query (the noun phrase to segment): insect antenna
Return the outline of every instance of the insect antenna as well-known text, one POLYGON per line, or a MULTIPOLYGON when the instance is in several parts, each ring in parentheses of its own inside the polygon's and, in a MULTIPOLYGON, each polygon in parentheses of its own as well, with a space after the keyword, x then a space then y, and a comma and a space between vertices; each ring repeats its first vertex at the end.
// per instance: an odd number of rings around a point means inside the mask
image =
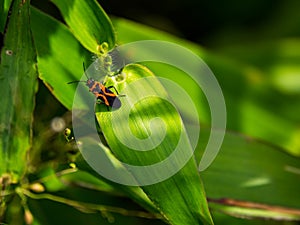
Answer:
POLYGON ((76 83, 83 82, 87 82, 85 81, 72 81, 67 83, 68 84, 76 83))
MULTIPOLYGON (((84 63, 83 61, 83 65, 84 73, 88 80, 90 79, 87 74, 86 72, 86 68, 84 63)), ((80 81, 73 81, 66 83, 69 84, 82 82, 86 82, 88 81, 84 81, 78 80, 80 81)), ((0 223, 0 225, 1 225, 1 224, 0 223)))
POLYGON ((90 79, 87 74, 86 72, 86 68, 84 62, 83 63, 83 67, 84 73, 88 80, 89 79, 90 79))

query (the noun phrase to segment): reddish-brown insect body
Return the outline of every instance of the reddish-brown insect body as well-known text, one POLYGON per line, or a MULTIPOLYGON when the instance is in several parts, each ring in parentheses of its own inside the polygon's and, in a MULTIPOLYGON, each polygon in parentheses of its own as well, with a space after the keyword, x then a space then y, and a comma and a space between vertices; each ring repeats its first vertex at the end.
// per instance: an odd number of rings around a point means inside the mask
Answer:
POLYGON ((89 91, 93 93, 96 97, 99 100, 107 106, 109 106, 115 108, 120 108, 121 104, 121 103, 116 94, 111 91, 110 88, 114 88, 116 92, 118 92, 117 91, 114 86, 105 87, 103 83, 95 81, 94 79, 90 78, 86 81, 86 85, 89 87, 89 91))
MULTIPOLYGON (((96 81, 93 79, 88 77, 86 73, 85 74, 88 80, 84 81, 72 81, 67 84, 81 82, 85 82, 88 87, 90 92, 91 92, 96 96, 97 100, 98 100, 102 101, 99 103, 102 103, 106 105, 109 111, 109 107, 111 107, 117 109, 121 107, 121 102, 117 95, 109 89, 113 88, 117 94, 119 94, 118 93, 114 86, 111 86, 107 87, 101 82, 96 81)), ((85 73, 85 68, 83 63, 84 71, 85 73)))

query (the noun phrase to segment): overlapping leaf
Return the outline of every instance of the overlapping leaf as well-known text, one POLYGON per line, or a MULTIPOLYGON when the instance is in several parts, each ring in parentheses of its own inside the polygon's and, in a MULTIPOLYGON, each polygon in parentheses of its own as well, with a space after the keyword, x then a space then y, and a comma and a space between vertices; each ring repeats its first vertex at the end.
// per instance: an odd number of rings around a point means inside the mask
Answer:
POLYGON ((106 51, 113 48, 115 45, 115 34, 110 20, 104 11, 98 3, 94 0, 85 1, 77 0, 52 0, 60 10, 66 22, 74 35, 79 41, 83 46, 91 52, 98 54, 102 51, 106 51), (107 46, 102 45, 104 42, 107 43, 107 46), (101 45, 105 49, 99 49, 101 45))
POLYGON ((0 131, 0 174, 5 172, 23 174, 26 164, 26 154, 31 147, 33 112, 35 104, 35 94, 37 90, 37 74, 35 68, 36 56, 29 24, 29 2, 15 1, 13 5, 12 12, 5 37, 5 42, 1 54, 1 74, 0 91, 1 97, 0 102, 1 106, 0 117, 0 122, 1 126, 0 131))

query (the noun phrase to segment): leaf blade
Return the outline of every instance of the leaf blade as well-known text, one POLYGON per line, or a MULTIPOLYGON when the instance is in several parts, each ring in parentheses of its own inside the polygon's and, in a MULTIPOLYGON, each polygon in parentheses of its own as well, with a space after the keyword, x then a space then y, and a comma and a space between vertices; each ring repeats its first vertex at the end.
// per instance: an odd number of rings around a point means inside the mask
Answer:
MULTIPOLYGON (((120 128, 119 132, 113 129, 111 123, 113 117, 116 118, 118 114, 113 115, 114 112, 110 113, 98 113, 97 118, 104 135, 108 144, 118 159, 131 165, 149 165, 167 158, 174 148, 178 140, 178 134, 182 131, 180 119, 176 113, 169 107, 167 103, 151 99, 144 105, 142 104, 133 109, 136 112, 131 115, 131 121, 128 123, 122 123, 122 116, 116 123, 120 128), (128 131, 124 126, 129 126, 140 138, 146 135, 138 132, 145 132, 144 128, 148 129, 147 125, 150 119, 158 116, 163 119, 167 127, 170 126, 162 143, 148 156, 133 150, 120 142, 118 133, 125 135, 126 139, 130 139, 128 131)), ((130 168, 138 182, 144 182, 143 177, 152 177, 157 178, 158 182, 141 187, 160 212, 170 224, 213 224, 208 210, 203 186, 199 177, 196 164, 192 157, 176 174, 165 180, 161 180, 162 172, 148 171, 134 173, 130 168)), ((146 77, 155 77, 150 71, 141 65, 132 64, 127 66, 122 70, 122 74, 125 74, 127 84, 146 77)), ((139 95, 143 90, 157 92, 157 96, 164 96, 164 91, 157 83, 152 80, 148 85, 143 84, 141 89, 139 89, 139 95)), ((131 144, 135 144, 140 148, 148 149, 148 146, 135 143, 134 138, 131 144)), ((177 166, 180 161, 176 156, 171 163, 177 166)), ((192 151, 186 141, 184 147, 188 151, 192 151)), ((122 108, 118 110, 121 114, 126 111, 122 108)), ((173 168, 166 164, 165 170, 173 168)), ((129 98, 129 93, 125 92, 125 98, 129 98)), ((151 133, 160 132, 151 129, 151 133)))
POLYGON ((1 110, 0 117, 1 129, 0 131, 1 161, 0 173, 13 171, 19 175, 23 173, 26 166, 26 155, 31 147, 33 112, 35 104, 35 94, 37 90, 37 75, 35 67, 36 56, 29 25, 29 2, 15 1, 13 5, 12 14, 9 21, 7 32, 5 36, 5 46, 2 50, 1 59, 1 77, 0 88, 2 97, 0 101, 1 106, 7 110, 1 110))
POLYGON ((3 0, 1 4, 0 2, 0 32, 3 33, 4 33, 5 27, 7 20, 8 12, 12 2, 12 0, 4 0, 4 2, 3 0))
POLYGON ((52 93, 66 108, 71 109, 74 95, 74 85, 66 84, 71 81, 79 80, 83 72, 82 63, 86 58, 90 57, 90 53, 81 46, 71 33, 65 26, 49 16, 36 9, 31 6, 31 14, 32 18, 31 27, 33 34, 37 51, 37 58, 39 70, 39 77, 45 84, 52 93), (46 26, 50 29, 45 29, 46 26))
POLYGON ((115 37, 113 28, 111 22, 105 12, 97 2, 93 0, 89 1, 71 0, 52 0, 53 3, 58 7, 62 14, 66 22, 72 31, 74 35, 86 49, 96 54, 99 54, 99 46, 105 42, 108 44, 108 49, 112 49, 115 44, 115 37))
MULTIPOLYGON (((300 184, 299 177, 299 158, 294 157, 275 147, 261 142, 249 137, 227 132, 221 149, 216 159, 208 169, 202 172, 202 176, 206 189, 209 200, 209 204, 212 210, 220 211, 237 216, 244 216, 256 218, 271 219, 277 219, 276 214, 281 213, 281 218, 288 220, 299 220, 300 199, 298 194, 298 188, 300 184), (298 210, 298 214, 294 212, 298 210)), ((199 160, 202 151, 196 151, 196 155, 199 160)), ((207 131, 202 129, 202 135, 209 135, 207 131)), ((203 149, 204 141, 199 145, 199 149, 203 149)))

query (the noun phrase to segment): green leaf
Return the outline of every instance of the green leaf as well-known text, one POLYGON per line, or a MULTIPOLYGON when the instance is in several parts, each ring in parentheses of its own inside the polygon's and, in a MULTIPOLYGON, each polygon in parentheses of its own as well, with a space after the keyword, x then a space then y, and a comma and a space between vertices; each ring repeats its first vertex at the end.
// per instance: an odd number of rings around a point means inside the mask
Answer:
POLYGON ((79 80, 83 73, 82 62, 84 62, 85 58, 91 57, 89 52, 83 48, 75 38, 65 26, 37 9, 31 8, 31 26, 37 51, 39 74, 40 77, 53 94, 66 108, 71 109, 73 100, 75 85, 66 84, 71 81, 79 80))
POLYGON ((67 24, 74 35, 80 42, 85 48, 94 53, 99 54, 99 50, 104 51, 111 49, 115 46, 115 36, 113 28, 110 20, 104 11, 98 3, 94 0, 85 1, 77 0, 52 0, 53 3, 58 7, 62 14, 67 24), (109 46, 102 45, 105 42, 109 46), (104 49, 99 49, 99 47, 102 48, 104 49))
MULTIPOLYGON (((264 140, 281 147, 290 152, 296 155, 300 155, 299 128, 299 122, 300 105, 297 101, 299 94, 297 87, 299 87, 299 80, 297 76, 299 69, 298 63, 299 59, 298 49, 300 45, 297 40, 288 40, 277 43, 261 43, 261 49, 257 49, 258 44, 237 46, 235 48, 231 46, 224 49, 224 55, 219 55, 204 49, 200 46, 153 28, 121 18, 115 18, 113 22, 118 35, 118 40, 121 44, 148 39, 158 39, 177 43, 191 50, 203 59, 212 70, 221 86, 224 95, 227 108, 227 129, 237 131, 264 140), (274 54, 274 49, 277 49, 277 54, 274 54), (243 59, 242 63, 239 59, 243 59)), ((206 104, 202 94, 200 88, 195 87, 194 83, 181 70, 175 70, 168 66, 151 63, 143 63, 151 69, 156 75, 170 79, 175 82, 180 83, 195 101, 199 114, 200 122, 205 125, 210 125, 210 111, 206 104), (171 69, 172 73, 168 73, 171 69)), ((181 111, 188 113, 182 106, 181 111)))
POLYGON ((20 0, 14 2, 12 9, 12 14, 10 18, 5 38, 4 46, 1 53, 1 65, 0 69, 1 73, 0 92, 1 97, 0 104, 2 109, 0 112, 0 161, 0 175, 4 172, 13 172, 21 175, 24 171, 26 164, 26 155, 31 147, 33 112, 35 104, 35 94, 37 90, 37 75, 35 67, 36 56, 29 25, 29 1, 24 2, 20 0))
MULTIPOLYGON (((88 174, 90 175, 85 175, 84 181, 91 187, 96 190, 102 190, 106 189, 106 191, 121 193, 127 196, 139 204, 144 208, 149 211, 153 213, 158 213, 157 209, 154 207, 152 203, 140 187, 126 186, 108 180, 101 176, 93 169, 87 164, 87 162, 82 159, 78 159, 76 163, 80 172, 84 174, 88 174)), ((73 174, 68 177, 64 176, 63 175, 62 179, 74 179, 78 176, 78 172, 77 174, 73 174)))
POLYGON ((247 225, 285 225, 287 224, 294 225, 298 224, 295 222, 290 222, 274 220, 266 220, 257 218, 252 219, 240 217, 241 218, 236 218, 226 214, 220 213, 222 212, 215 211, 213 214, 214 220, 216 225, 230 224, 231 225, 242 225, 240 224, 247 225))
MULTIPOLYGON (((242 67, 244 71, 244 78, 240 82, 244 82, 242 99, 237 97, 233 87, 229 99, 232 106, 234 101, 238 99, 239 112, 242 122, 238 123, 232 118, 230 122, 231 124, 235 123, 233 127, 239 127, 242 132, 249 134, 255 137, 261 138, 284 148, 293 154, 300 156, 300 151, 299 134, 300 130, 298 125, 300 121, 299 117, 300 107, 296 100, 300 97, 300 82, 299 75, 300 69, 299 64, 300 56, 299 52, 300 48, 300 43, 298 39, 283 39, 264 42, 259 42, 249 43, 241 45, 237 44, 218 48, 224 57, 230 58, 236 61, 236 65, 242 67)), ((227 84, 225 79, 220 82, 227 84)), ((218 72, 222 71, 221 67, 218 72)))
MULTIPOLYGON (((227 132, 221 149, 217 157, 208 169, 202 172, 202 177, 205 184, 207 195, 210 200, 210 207, 214 210, 225 212, 239 217, 244 216, 257 218, 268 218, 277 219, 280 213, 282 219, 292 220, 300 220, 300 198, 298 193, 300 184, 299 173, 300 175, 300 159, 287 154, 281 150, 265 144, 251 138, 227 132), (251 204, 256 202, 257 205, 251 204)), ((205 129, 202 129, 202 135, 210 135, 205 129)), ((201 143, 198 149, 203 149, 206 143, 201 143)), ((197 150, 196 155, 199 160, 201 152, 197 150)))
MULTIPOLYGON (((43 81, 50 89, 56 98, 68 109, 72 109, 73 100, 75 91, 75 85, 69 85, 67 82, 79 80, 83 72, 82 66, 83 56, 89 54, 76 40, 65 26, 61 23, 48 16, 35 8, 31 8, 31 12, 32 22, 31 21, 32 30, 38 54, 38 64, 40 75, 40 77, 43 81), (45 29, 46 26, 49 30, 45 29)), ((130 196, 146 208, 154 212, 153 208, 141 190, 137 188, 126 187, 114 184, 113 186, 130 196)), ((97 178, 103 180, 95 171, 83 162, 83 160, 79 160, 78 165, 79 168, 93 174, 98 175, 97 178)), ((85 92, 89 95, 87 87, 85 92)), ((105 183, 110 181, 104 180, 105 183)), ((91 182, 90 185, 94 185, 91 182)))
MULTIPOLYGON (((296 102, 296 95, 284 94, 276 92, 262 75, 261 71, 255 67, 247 65, 212 54, 186 41, 152 28, 123 19, 117 17, 114 21, 120 43, 125 43, 147 39, 158 39, 175 42, 189 48, 198 54, 210 65, 222 87, 226 101, 228 116, 228 128, 255 136, 290 150, 299 148, 299 130, 297 126, 299 116, 299 106, 296 102), (278 104, 283 105, 278 108, 278 104)), ((269 146, 239 135, 234 135, 229 133, 225 138, 222 148, 215 162, 203 174, 208 197, 214 199, 229 198, 267 204, 271 206, 286 206, 292 208, 299 209, 298 198, 292 197, 297 195, 299 159, 285 154, 273 146, 269 146), (253 187, 242 187, 241 183, 249 181, 253 180, 253 187), (291 169, 294 174, 285 170, 289 168, 284 165, 292 165, 291 169), (267 182, 266 184, 254 183, 259 182, 267 182)), ((209 117, 200 97, 201 91, 193 88, 193 83, 188 80, 183 72, 166 66, 147 62, 143 63, 158 75, 180 83, 185 87, 192 87, 184 89, 196 100, 199 111, 204 112, 204 116, 199 114, 200 121, 204 124, 209 124, 209 117), (172 76, 168 76, 166 71, 171 71, 172 76)), ((294 41, 284 42, 285 50, 280 61, 288 66, 293 62, 297 62, 297 54, 294 50, 297 46, 294 41)), ((258 54, 252 47, 249 54, 245 54, 244 51, 237 52, 236 58, 243 57, 247 59, 255 56, 258 57, 257 64, 271 57, 266 54, 258 54)), ((274 212, 270 211, 263 215, 261 211, 242 211, 234 215, 243 216, 271 218, 275 219, 274 212)), ((207 138, 201 127, 201 139, 203 143, 198 149, 204 149, 207 138)), ((286 214, 285 219, 298 218, 295 214, 286 214)), ((223 213, 227 207, 227 213, 233 214, 229 206, 225 205, 222 209, 223 213)), ((220 210, 220 206, 210 203, 211 209, 220 210)), ((281 87, 288 83, 285 73, 280 79, 285 79, 285 83, 280 83, 281 87)), ((290 89, 294 94, 296 89, 290 89)), ((281 44, 278 49, 283 49, 281 44)), ((278 65, 278 61, 272 62, 278 65)), ((230 54, 231 58, 235 54, 230 54)), ((180 102, 180 95, 178 101, 180 102)))
POLYGON ((0 3, 0 32, 3 33, 4 33, 4 31, 7 19, 8 13, 10 6, 11 6, 12 0, 5 0, 0 3))
POLYGON ((167 94, 151 72, 146 67, 136 64, 126 65, 121 74, 126 78, 126 87, 133 86, 128 92, 124 92, 125 96, 122 100, 122 105, 121 109, 110 112, 102 112, 97 113, 97 119, 107 142, 109 146, 118 159, 131 165, 136 165, 141 167, 162 161, 168 158, 175 148, 181 150, 180 156, 174 157, 166 163, 164 169, 158 170, 143 170, 143 172, 135 172, 130 169, 138 184, 147 181, 150 176, 157 181, 141 187, 164 217, 166 221, 171 224, 213 224, 207 206, 204 190, 197 169, 195 162, 193 157, 180 167, 181 159, 186 157, 192 150, 184 129, 179 115, 174 107, 168 102, 160 98, 167 98, 167 94), (136 138, 145 139, 151 134, 151 145, 158 140, 164 129, 166 129, 164 138, 161 143, 148 152, 134 151, 128 146, 135 146, 139 149, 149 149, 149 142, 138 142, 136 138), (164 180, 162 178, 163 170, 167 171, 174 168, 178 169, 176 174, 164 180), (164 121, 164 126, 157 124, 156 125, 150 125, 150 120, 157 117, 164 121), (134 105, 129 116, 129 102, 134 105), (135 98, 139 99, 144 96, 148 96, 147 98, 137 102, 135 98), (146 81, 142 83, 135 83, 145 79, 146 81), (126 144, 122 143, 121 139, 126 140, 126 144), (112 123, 118 125, 112 127, 112 123))

